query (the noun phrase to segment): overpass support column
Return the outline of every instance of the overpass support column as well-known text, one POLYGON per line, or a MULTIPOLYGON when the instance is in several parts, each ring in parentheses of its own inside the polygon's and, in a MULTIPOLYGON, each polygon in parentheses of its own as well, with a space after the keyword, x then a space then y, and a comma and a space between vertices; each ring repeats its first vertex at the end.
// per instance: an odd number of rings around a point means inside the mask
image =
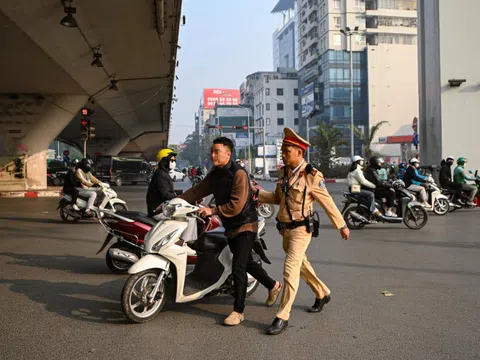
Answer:
POLYGON ((130 137, 124 137, 122 138, 117 140, 111 144, 109 144, 109 148, 105 151, 105 155, 110 155, 115 156, 119 154, 125 147, 130 141, 130 137))
POLYGON ((54 99, 51 104, 35 121, 29 129, 26 135, 16 141, 16 147, 10 162, 3 158, 0 168, 0 190, 29 190, 44 189, 47 187, 46 174, 46 159, 48 146, 68 124, 86 102, 89 97, 81 95, 62 95, 54 99))

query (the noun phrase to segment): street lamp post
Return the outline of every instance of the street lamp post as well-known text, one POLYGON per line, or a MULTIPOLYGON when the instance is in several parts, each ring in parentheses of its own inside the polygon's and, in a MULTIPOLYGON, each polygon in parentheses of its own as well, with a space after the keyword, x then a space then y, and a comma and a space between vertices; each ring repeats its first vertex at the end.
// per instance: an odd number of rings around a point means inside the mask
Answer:
POLYGON ((358 33, 358 25, 352 30, 348 27, 339 31, 349 38, 350 66, 350 125, 351 129, 350 130, 351 152, 352 159, 354 155, 354 103, 353 98, 354 100, 353 89, 353 71, 352 40, 352 36, 358 33))
POLYGON ((244 107, 240 105, 238 106, 241 108, 242 108, 247 111, 247 126, 248 144, 248 154, 249 172, 250 173, 252 172, 251 157, 251 151, 250 146, 251 148, 250 131, 250 108, 248 107, 244 107))

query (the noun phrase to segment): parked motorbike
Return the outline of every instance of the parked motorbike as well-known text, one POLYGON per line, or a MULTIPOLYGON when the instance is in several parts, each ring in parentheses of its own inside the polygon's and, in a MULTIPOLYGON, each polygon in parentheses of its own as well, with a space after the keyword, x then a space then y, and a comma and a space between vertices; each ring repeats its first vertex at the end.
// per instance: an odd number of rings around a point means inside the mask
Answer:
MULTIPOLYGON (((71 204, 72 198, 70 194, 63 194, 62 198, 59 201, 57 208, 63 221, 70 223, 76 223, 83 219, 91 219, 91 217, 85 214, 88 198, 80 196, 77 199, 76 204, 79 210, 75 210, 72 203, 71 204)), ((103 198, 101 202, 97 206, 100 211, 94 211, 94 217, 103 217, 103 212, 100 210, 107 209, 111 209, 115 211, 127 211, 128 209, 125 201, 122 200, 117 197, 117 193, 112 189, 111 189, 109 184, 104 183, 101 187, 103 198)))
MULTIPOLYGON (((131 266, 147 253, 144 252, 145 239, 146 234, 159 223, 144 213, 132 211, 118 211, 116 212, 103 210, 108 216, 99 219, 100 223, 104 227, 108 234, 97 253, 98 254, 103 251, 113 238, 116 238, 116 242, 111 245, 106 253, 106 263, 108 267, 113 273, 120 274, 126 274, 131 266)), ((201 219, 197 219, 197 233, 200 234, 221 227, 221 219, 214 214, 205 221, 201 219)), ((196 259, 196 252, 190 252, 187 257, 187 264, 194 264, 196 259)))
MULTIPOLYGON (((232 263, 232 255, 229 248, 227 239, 220 228, 205 233, 196 241, 195 246, 198 256, 194 269, 190 274, 186 275, 187 257, 187 246, 179 237, 187 227, 189 217, 197 217, 196 213, 199 208, 177 198, 164 205, 163 210, 163 219, 145 236, 145 250, 147 254, 132 266, 128 271, 130 275, 123 288, 121 298, 122 309, 127 319, 135 323, 143 323, 151 320, 161 312, 168 298, 178 303, 191 302, 213 294, 233 294, 232 263)), ((251 295, 258 286, 258 281, 249 275, 247 286, 247 296, 251 295)), ((258 257, 254 257, 257 261, 261 261, 258 257)))
POLYGON ((383 216, 372 219, 368 207, 360 202, 358 196, 349 192, 344 192, 343 196, 345 197, 342 214, 349 229, 362 229, 364 226, 380 222, 387 223, 399 223, 403 222, 410 229, 418 230, 424 227, 428 220, 428 215, 422 204, 416 201, 414 196, 405 188, 405 183, 401 180, 395 180, 392 185, 396 195, 393 210, 397 217, 391 217, 385 216, 385 204, 384 199, 375 199, 377 208, 383 216))

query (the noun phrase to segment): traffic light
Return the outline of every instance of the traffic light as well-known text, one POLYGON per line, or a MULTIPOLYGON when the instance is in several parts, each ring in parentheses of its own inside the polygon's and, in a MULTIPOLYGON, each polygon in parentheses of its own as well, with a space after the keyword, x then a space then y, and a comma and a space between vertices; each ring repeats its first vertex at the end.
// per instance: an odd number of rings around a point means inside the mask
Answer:
POLYGON ((88 131, 89 133, 88 126, 88 120, 86 119, 81 119, 81 137, 82 141, 88 140, 88 131))
POLYGON ((88 127, 88 140, 90 140, 96 136, 95 134, 96 124, 94 120, 88 120, 87 129, 88 127))
POLYGON ((87 116, 91 116, 94 112, 93 110, 86 108, 82 108, 81 111, 81 116, 85 117, 87 116))

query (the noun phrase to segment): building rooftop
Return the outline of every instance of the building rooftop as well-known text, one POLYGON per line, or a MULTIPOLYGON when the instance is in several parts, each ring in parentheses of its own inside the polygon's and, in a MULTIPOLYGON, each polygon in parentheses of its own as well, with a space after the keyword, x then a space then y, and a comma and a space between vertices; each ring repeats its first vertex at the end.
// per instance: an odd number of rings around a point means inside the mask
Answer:
POLYGON ((287 11, 291 9, 294 9, 295 1, 296 0, 279 0, 275 7, 274 8, 271 12, 272 13, 277 13, 287 11))

